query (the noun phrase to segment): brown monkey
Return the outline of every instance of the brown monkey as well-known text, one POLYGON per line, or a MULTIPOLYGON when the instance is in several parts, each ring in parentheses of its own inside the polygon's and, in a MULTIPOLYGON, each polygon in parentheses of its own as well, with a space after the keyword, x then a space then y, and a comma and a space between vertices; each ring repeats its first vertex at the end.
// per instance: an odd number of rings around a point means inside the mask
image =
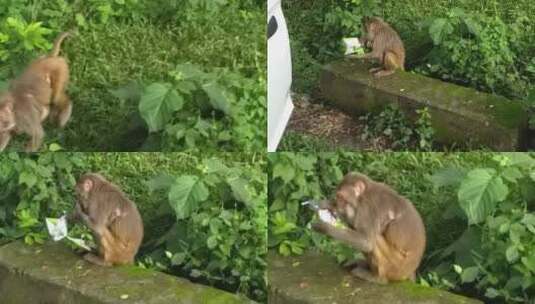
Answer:
POLYGON ((367 47, 371 46, 372 51, 362 56, 362 58, 369 59, 378 59, 382 67, 370 69, 370 73, 373 73, 376 78, 390 75, 394 73, 396 69, 404 70, 405 58, 405 51, 403 43, 397 32, 387 23, 380 18, 374 17, 364 20, 365 34, 360 39, 361 44, 367 47))
POLYGON ((57 120, 60 127, 64 127, 71 115, 72 109, 71 102, 65 92, 69 79, 69 69, 65 58, 59 56, 61 44, 66 37, 70 35, 69 31, 58 36, 54 43, 53 51, 48 55, 35 60, 29 65, 20 77, 12 82, 8 91, 0 97, 0 151, 4 150, 8 144, 13 133, 17 134, 24 133, 31 137, 26 147, 26 151, 34 152, 38 150, 41 145, 44 134, 42 123, 50 114, 57 120))
POLYGON ((78 200, 73 217, 81 219, 87 227, 91 229, 98 248, 98 255, 89 252, 83 257, 88 261, 101 266, 108 266, 133 263, 143 237, 143 225, 141 217, 135 204, 127 198, 125 194, 116 186, 99 174, 93 173, 86 173, 77 181, 76 190, 78 200))
POLYGON ((414 280, 416 271, 422 258, 426 244, 425 227, 419 214, 411 202, 397 193, 385 184, 376 182, 359 173, 348 173, 336 189, 336 197, 333 202, 325 201, 321 204, 321 208, 330 210, 339 218, 347 224, 347 228, 337 228, 325 222, 314 223, 313 228, 336 239, 346 243, 359 250, 365 255, 366 261, 352 270, 352 274, 365 280, 380 283, 384 283, 409 279, 414 280))

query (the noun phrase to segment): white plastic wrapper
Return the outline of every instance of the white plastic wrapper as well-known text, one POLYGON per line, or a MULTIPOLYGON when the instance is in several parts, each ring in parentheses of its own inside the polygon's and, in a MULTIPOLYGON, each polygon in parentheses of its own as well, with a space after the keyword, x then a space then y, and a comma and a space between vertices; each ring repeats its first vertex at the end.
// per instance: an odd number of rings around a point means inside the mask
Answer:
POLYGON ((319 211, 318 209, 318 216, 321 221, 334 225, 337 223, 337 220, 332 214, 329 210, 324 209, 320 209, 319 211))
POLYGON ((317 212, 318 216, 318 218, 322 221, 330 224, 337 227, 344 227, 343 223, 332 214, 330 210, 324 209, 320 209, 319 206, 319 202, 314 200, 307 200, 309 201, 302 202, 301 205, 306 206, 317 212))
POLYGON ((83 239, 73 238, 68 236, 68 232, 67 225, 66 215, 59 218, 46 218, 47 229, 50 235, 54 241, 59 241, 66 238, 77 246, 89 251, 92 250, 83 239))
POLYGON ((355 54, 355 53, 359 54, 363 54, 364 52, 363 46, 360 43, 359 39, 357 38, 351 37, 353 38, 344 38, 343 41, 345 45, 345 55, 355 54))
POLYGON ((55 218, 46 218, 46 223, 48 231, 53 240, 56 241, 62 240, 63 238, 67 237, 67 226, 66 215, 65 215, 57 219, 55 218))

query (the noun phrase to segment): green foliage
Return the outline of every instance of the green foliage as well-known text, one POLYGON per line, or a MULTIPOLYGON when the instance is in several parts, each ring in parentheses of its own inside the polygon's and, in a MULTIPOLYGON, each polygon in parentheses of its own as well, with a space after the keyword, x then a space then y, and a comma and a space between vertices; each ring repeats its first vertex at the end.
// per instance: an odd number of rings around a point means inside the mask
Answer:
POLYGON ((428 56, 427 64, 417 69, 417 71, 439 78, 477 88, 486 91, 498 92, 510 96, 521 97, 527 90, 527 78, 521 76, 519 71, 520 63, 514 50, 512 41, 518 40, 519 36, 497 16, 491 17, 476 13, 467 13, 461 9, 455 7, 444 16, 429 21, 428 30, 434 46, 428 56))
POLYGON ((5 154, 0 157, 0 183, 2 190, 0 197, 2 204, 0 208, 0 238, 13 239, 23 237, 27 243, 42 243, 47 236, 44 230, 44 221, 42 220, 45 215, 60 216, 63 210, 71 209, 73 202, 70 192, 76 182, 72 171, 80 166, 80 158, 75 154, 59 154, 43 154, 38 156, 26 157, 15 154, 5 154))
POLYGON ((475 168, 467 172, 451 170, 436 172, 434 180, 437 187, 454 187, 457 191, 458 203, 463 212, 459 215, 467 220, 467 228, 460 238, 447 247, 436 252, 441 261, 435 261, 433 275, 427 278, 426 284, 442 286, 458 290, 462 288, 475 288, 490 299, 502 299, 508 302, 526 302, 535 287, 535 264, 533 258, 535 254, 535 213, 530 205, 535 188, 535 180, 531 171, 535 166, 535 159, 528 155, 519 153, 511 153, 493 156, 494 163, 492 167, 475 168), (454 263, 453 267, 447 267, 449 263, 454 263), (448 183, 442 183, 446 178, 448 183))
MULTIPOLYGON (((260 150, 265 146, 266 138, 266 132, 265 127, 260 127, 266 125, 266 105, 265 90, 256 81, 225 69, 214 69, 210 72, 206 72, 198 66, 190 64, 180 64, 169 74, 173 79, 173 84, 167 83, 154 83, 144 87, 139 98, 139 111, 151 132, 160 132, 162 139, 161 148, 172 150, 182 146, 186 149, 195 149, 201 146, 205 149, 218 150, 222 148, 229 150, 239 146, 244 151, 260 150)), ((265 79, 260 79, 261 83, 266 84, 265 79)), ((127 91, 125 88, 116 91, 127 91)))
POLYGON ((158 266, 169 271, 177 270, 190 276, 197 280, 205 281, 241 291, 258 300, 266 300, 266 279, 265 275, 267 250, 266 177, 262 160, 253 166, 236 164, 230 168, 216 158, 206 160, 198 166, 194 174, 177 176, 158 176, 148 182, 153 190, 167 193, 167 200, 177 221, 156 243, 155 252, 168 258, 160 262, 158 266))
POLYGON ((364 140, 375 137, 381 136, 386 138, 391 142, 391 146, 395 149, 411 149, 419 151, 428 151, 432 149, 434 130, 431 125, 431 117, 427 108, 417 110, 418 118, 415 123, 411 123, 397 104, 390 104, 383 111, 378 114, 370 113, 360 118, 364 123, 365 127, 362 136, 364 140))

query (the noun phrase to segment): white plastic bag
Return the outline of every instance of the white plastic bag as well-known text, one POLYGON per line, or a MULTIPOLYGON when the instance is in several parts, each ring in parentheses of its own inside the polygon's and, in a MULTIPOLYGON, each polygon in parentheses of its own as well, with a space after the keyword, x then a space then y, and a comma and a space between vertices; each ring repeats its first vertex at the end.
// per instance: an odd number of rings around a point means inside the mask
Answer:
POLYGON ((345 55, 355 54, 355 53, 359 54, 363 54, 364 52, 363 46, 361 44, 358 38, 350 37, 352 38, 344 38, 343 40, 345 47, 345 55))
POLYGON ((66 238, 70 241, 77 246, 89 251, 92 250, 83 239, 69 237, 68 234, 66 214, 61 217, 59 218, 47 218, 45 219, 47 227, 49 234, 52 238, 56 242, 66 238))

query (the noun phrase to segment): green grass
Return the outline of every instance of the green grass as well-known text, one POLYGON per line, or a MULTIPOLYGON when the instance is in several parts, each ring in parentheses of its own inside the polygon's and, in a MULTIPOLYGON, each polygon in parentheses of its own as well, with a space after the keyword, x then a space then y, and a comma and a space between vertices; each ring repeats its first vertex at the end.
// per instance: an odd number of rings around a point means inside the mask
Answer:
MULTIPOLYGON (((171 79, 168 74, 177 64, 189 62, 211 69, 216 67, 227 68, 252 78, 257 78, 266 72, 266 43, 264 37, 264 11, 261 6, 243 6, 249 9, 236 9, 227 6, 216 13, 193 11, 183 8, 175 14, 177 18, 163 19, 152 17, 150 12, 137 12, 146 15, 140 18, 112 18, 104 25, 98 24, 97 18, 87 20, 91 25, 86 28, 78 28, 77 35, 66 40, 63 46, 63 53, 70 63, 71 79, 68 91, 73 103, 73 116, 65 130, 60 130, 48 124, 45 144, 58 143, 67 151, 123 151, 138 148, 127 145, 129 141, 138 142, 146 136, 145 132, 129 133, 139 122, 138 103, 121 101, 109 92, 134 80, 139 80, 146 84, 154 82, 165 82, 171 79), (186 21, 178 15, 187 16, 186 21)), ((50 22, 29 7, 28 14, 37 21, 44 21, 44 27, 72 27, 69 14, 58 16, 50 22)), ((27 64, 27 62, 0 62, 0 66, 17 72, 27 64)), ((22 150, 24 139, 18 138, 10 150, 22 150)), ((46 38, 52 42, 57 31, 65 30, 60 28, 46 38)), ((43 52, 33 52, 28 57, 35 58, 43 52)), ((40 6, 57 9, 52 3, 40 6)), ((9 80, 15 77, 18 73, 8 73, 9 80)))

